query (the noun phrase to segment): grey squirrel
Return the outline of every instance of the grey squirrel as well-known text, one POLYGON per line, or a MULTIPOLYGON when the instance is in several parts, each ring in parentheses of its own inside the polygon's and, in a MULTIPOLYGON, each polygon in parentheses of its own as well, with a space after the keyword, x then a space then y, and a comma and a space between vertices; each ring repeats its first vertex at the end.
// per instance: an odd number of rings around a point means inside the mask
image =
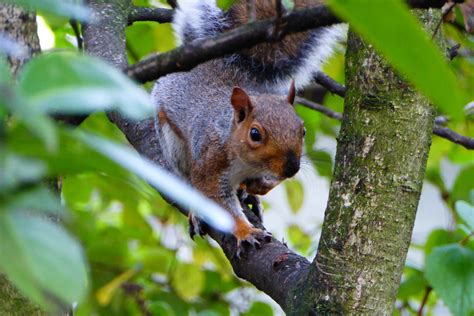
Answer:
MULTIPOLYGON (((230 212, 235 221, 234 235, 240 250, 243 240, 255 246, 261 241, 268 238, 268 233, 253 226, 243 214, 236 191, 241 188, 250 194, 265 194, 283 180, 294 176, 299 169, 305 131, 302 120, 296 115, 293 105, 295 94, 295 81, 299 89, 308 84, 321 65, 332 53, 334 45, 341 36, 344 29, 337 25, 288 36, 280 42, 261 44, 249 49, 201 64, 188 72, 174 73, 161 78, 156 82, 152 95, 157 111, 155 126, 164 157, 171 166, 172 171, 230 212)), ((214 0, 180 0, 174 17, 173 26, 180 43, 186 43, 196 39, 215 36, 220 33, 247 23, 249 18, 247 1, 239 0, 226 12, 219 9, 214 0)), ((254 7, 257 19, 269 18, 276 15, 274 0, 257 0, 254 7)), ((196 233, 203 234, 198 218, 190 213, 190 232, 192 238, 196 233)), ((319 5, 321 1, 295 0, 295 8, 319 5)))

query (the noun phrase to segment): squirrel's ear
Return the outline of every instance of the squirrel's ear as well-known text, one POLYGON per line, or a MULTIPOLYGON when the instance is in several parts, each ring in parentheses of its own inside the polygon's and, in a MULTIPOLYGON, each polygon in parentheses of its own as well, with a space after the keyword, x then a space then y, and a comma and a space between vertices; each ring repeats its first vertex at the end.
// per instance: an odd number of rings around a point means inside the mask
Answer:
POLYGON ((249 97, 245 91, 239 87, 234 87, 232 92, 231 99, 231 103, 234 109, 235 113, 236 122, 239 123, 243 121, 247 116, 253 108, 253 105, 252 105, 249 97))
POLYGON ((293 105, 294 103, 296 91, 295 90, 295 84, 294 80, 292 80, 290 86, 290 88, 287 99, 290 104, 293 105))

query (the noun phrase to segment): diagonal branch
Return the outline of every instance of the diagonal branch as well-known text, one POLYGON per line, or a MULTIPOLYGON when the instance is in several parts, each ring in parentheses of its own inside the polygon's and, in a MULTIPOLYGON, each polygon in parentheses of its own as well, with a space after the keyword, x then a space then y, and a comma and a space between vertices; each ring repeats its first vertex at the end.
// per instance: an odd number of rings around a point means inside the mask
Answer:
MULTIPOLYGON (((327 26, 341 22, 326 6, 320 5, 315 7, 297 10, 281 17, 253 22, 211 38, 196 40, 166 53, 153 55, 127 68, 127 75, 141 83, 155 80, 162 76, 173 72, 190 70, 201 63, 247 48, 252 47, 260 43, 279 40, 287 35, 304 31, 315 28, 327 26), (278 32, 275 32, 275 25, 278 21, 278 32)), ((157 8, 150 8, 134 7, 129 14, 129 22, 144 20, 156 21, 161 23, 171 21, 173 10, 157 8)), ((441 7, 448 0, 407 0, 407 4, 415 8, 441 7)))
MULTIPOLYGON (((474 150, 474 138, 466 137, 468 136, 461 135, 446 127, 442 126, 435 121, 435 125, 433 127, 433 134, 437 135, 463 147, 470 150, 474 150)), ((312 109, 321 113, 328 117, 341 121, 343 120, 342 114, 327 107, 314 102, 304 98, 297 97, 296 102, 308 108, 312 109)), ((329 80, 334 80, 327 76, 328 75, 322 74, 326 77, 323 78, 329 78, 329 80)), ((344 86, 340 86, 344 88, 344 86)), ((320 83, 319 81, 316 82, 320 83)))
POLYGON ((289 34, 300 32, 313 28, 328 26, 340 22, 329 10, 327 7, 321 5, 314 8, 299 10, 293 12, 281 18, 280 28, 277 34, 274 33, 275 18, 254 22, 224 33, 212 38, 199 39, 166 53, 154 55, 143 60, 135 64, 127 69, 127 75, 141 83, 149 81, 155 80, 162 76, 172 72, 189 70, 206 61, 247 48, 253 47, 257 44, 264 42, 270 42, 278 40, 289 34))
POLYGON ((141 21, 152 21, 160 23, 164 23, 171 22, 173 15, 174 11, 170 9, 159 8, 141 7, 133 7, 129 13, 128 20, 130 24, 134 22, 141 21))

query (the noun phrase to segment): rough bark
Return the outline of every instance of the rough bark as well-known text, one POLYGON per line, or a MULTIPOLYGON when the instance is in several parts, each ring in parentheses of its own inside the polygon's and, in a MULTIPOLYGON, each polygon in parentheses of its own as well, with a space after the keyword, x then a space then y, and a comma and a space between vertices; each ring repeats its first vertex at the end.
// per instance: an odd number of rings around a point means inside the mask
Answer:
POLYGON ((39 39, 37 34, 36 15, 34 12, 27 12, 19 8, 7 5, 0 5, 0 34, 6 35, 10 39, 25 47, 26 50, 22 56, 12 57, 7 57, 11 65, 12 73, 16 74, 19 68, 31 57, 40 52, 40 48, 39 39))
MULTIPOLYGON (((39 40, 37 34, 36 15, 31 12, 29 13, 15 7, 4 5, 0 5, 0 34, 6 35, 10 39, 27 48, 23 56, 12 57, 8 57, 11 67, 12 74, 16 74, 21 67, 27 60, 40 51, 39 40)), ((45 315, 37 305, 32 303, 17 290, 7 279, 4 275, 0 275, 0 315, 45 315)))
MULTIPOLYGON (((434 116, 434 110, 427 100, 418 93, 397 74, 372 47, 354 33, 350 32, 346 57, 346 72, 347 88, 343 121, 338 139, 336 161, 323 228, 317 255, 311 266, 309 283, 301 285, 292 315, 316 314, 321 315, 335 314, 354 315, 391 315, 399 285, 410 241, 425 172, 426 162, 430 147, 434 116)), ((431 34, 440 16, 439 10, 415 11, 431 34)))

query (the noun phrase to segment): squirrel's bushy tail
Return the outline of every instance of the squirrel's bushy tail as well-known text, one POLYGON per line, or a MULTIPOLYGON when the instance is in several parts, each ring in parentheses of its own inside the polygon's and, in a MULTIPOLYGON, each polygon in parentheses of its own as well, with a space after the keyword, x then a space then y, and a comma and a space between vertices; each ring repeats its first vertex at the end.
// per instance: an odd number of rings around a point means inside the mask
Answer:
MULTIPOLYGON (((294 79, 299 89, 306 86, 325 61, 332 55, 334 47, 344 36, 346 27, 341 24, 323 28, 290 35, 279 42, 273 43, 264 43, 223 58, 227 70, 233 71, 233 76, 240 77, 244 76, 261 84, 281 86, 287 87, 289 80, 294 79)), ((238 0, 227 13, 216 6, 216 0, 179 0, 173 24, 176 35, 181 43, 186 43, 196 39, 215 36, 224 31, 248 23, 249 18, 247 0, 238 0)), ((275 7, 274 0, 255 0, 255 11, 257 19, 263 19, 275 16, 275 7)), ((300 8, 314 6, 321 4, 321 0, 295 0, 295 7, 300 8)))

